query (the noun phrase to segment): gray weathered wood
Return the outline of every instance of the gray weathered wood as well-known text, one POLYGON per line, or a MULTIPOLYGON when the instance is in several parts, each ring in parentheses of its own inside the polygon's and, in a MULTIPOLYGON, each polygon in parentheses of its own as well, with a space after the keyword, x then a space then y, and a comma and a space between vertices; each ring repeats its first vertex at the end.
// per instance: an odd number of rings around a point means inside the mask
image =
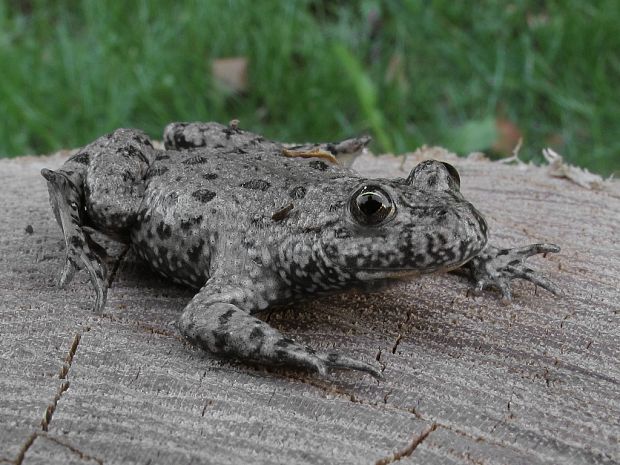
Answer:
MULTIPOLYGON (((563 253, 532 260, 566 291, 559 299, 524 282, 514 284, 514 303, 505 307, 494 293, 471 297, 465 280, 453 275, 427 276, 372 295, 340 295, 270 315, 270 323, 316 348, 334 348, 366 360, 378 359, 386 366, 384 383, 358 373, 336 373, 328 380, 298 372, 270 371, 215 359, 183 342, 173 324, 192 292, 165 282, 129 256, 123 262, 111 289, 104 315, 92 314, 93 293, 83 274, 64 291, 54 286, 63 258, 61 235, 49 208, 40 168, 60 166, 61 156, 0 161, 0 191, 2 218, 0 225, 0 463, 46 464, 149 463, 177 464, 316 463, 389 463, 395 453, 403 463, 489 464, 620 463, 620 289, 620 182, 611 182, 605 191, 587 191, 561 179, 548 177, 543 168, 521 168, 482 161, 455 159, 441 150, 428 149, 408 158, 405 171, 425 156, 447 158, 460 169, 464 194, 484 212, 499 245, 514 245, 540 241, 559 243, 563 253)), ((403 176, 399 159, 363 157, 354 167, 373 176, 403 176)))

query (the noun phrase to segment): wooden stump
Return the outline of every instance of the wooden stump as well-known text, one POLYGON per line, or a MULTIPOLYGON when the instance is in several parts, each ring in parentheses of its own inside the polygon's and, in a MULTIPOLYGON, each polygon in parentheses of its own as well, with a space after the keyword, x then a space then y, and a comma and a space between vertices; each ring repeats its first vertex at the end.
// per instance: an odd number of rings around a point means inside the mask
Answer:
POLYGON ((363 156, 354 167, 371 176, 404 176, 423 156, 447 159, 460 169, 463 192, 487 217, 495 244, 510 246, 549 241, 563 246, 560 254, 534 258, 532 264, 547 273, 566 293, 559 298, 522 281, 513 285, 513 304, 502 305, 497 294, 469 295, 466 279, 452 275, 428 276, 398 285, 380 293, 340 295, 270 315, 270 323, 316 349, 333 349, 384 365, 385 382, 351 371, 334 373, 327 379, 298 372, 259 369, 217 359, 185 343, 173 324, 193 293, 164 281, 129 254, 121 264, 102 315, 92 313, 93 291, 82 272, 65 291, 54 286, 64 257, 62 236, 53 218, 40 168, 56 168, 65 160, 60 156, 0 161, 2 216, 0 227, 0 390, 0 463, 225 464, 407 463, 484 464, 608 464, 620 462, 620 238, 620 183, 611 181, 604 191, 588 191, 562 179, 548 177, 544 168, 508 166, 484 161, 457 159, 437 148, 410 155, 402 172, 399 158, 363 156))

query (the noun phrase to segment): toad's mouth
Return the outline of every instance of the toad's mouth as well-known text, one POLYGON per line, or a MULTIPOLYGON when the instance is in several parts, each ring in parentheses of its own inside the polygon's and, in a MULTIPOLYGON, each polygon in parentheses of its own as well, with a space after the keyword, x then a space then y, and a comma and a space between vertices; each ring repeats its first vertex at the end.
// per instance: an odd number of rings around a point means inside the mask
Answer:
POLYGON ((360 268, 356 269, 350 268, 348 271, 355 274, 356 278, 365 281, 381 279, 408 279, 427 274, 436 273, 444 273, 452 271, 459 268, 468 262, 473 256, 465 260, 458 263, 446 266, 440 266, 422 269, 406 268, 392 268, 388 269, 382 268, 360 268))

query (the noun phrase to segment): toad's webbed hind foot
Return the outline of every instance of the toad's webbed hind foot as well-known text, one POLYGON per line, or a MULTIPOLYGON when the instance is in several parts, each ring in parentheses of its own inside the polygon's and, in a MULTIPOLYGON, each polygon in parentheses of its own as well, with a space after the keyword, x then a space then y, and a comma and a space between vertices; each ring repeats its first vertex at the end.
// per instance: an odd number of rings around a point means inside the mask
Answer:
POLYGON ((510 280, 517 278, 527 280, 555 294, 561 293, 561 289, 543 275, 525 265, 525 259, 537 254, 556 253, 560 251, 560 247, 554 244, 531 244, 531 245, 510 249, 503 249, 488 245, 482 252, 465 265, 471 272, 476 285, 475 290, 479 291, 491 287, 495 287, 499 289, 504 300, 511 301, 510 280))
POLYGON ((265 365, 310 369, 325 377, 328 368, 339 369, 349 369, 365 372, 378 379, 382 378, 381 372, 371 365, 336 353, 321 353, 287 338, 267 323, 244 311, 232 303, 214 302, 211 296, 201 291, 188 305, 179 320, 179 328, 185 337, 198 346, 210 352, 223 356, 265 365))
POLYGON ((48 169, 44 169, 40 172, 47 181, 50 201, 56 220, 62 231, 65 242, 65 261, 58 284, 61 288, 69 284, 77 270, 85 268, 88 272, 96 294, 95 310, 99 311, 104 307, 107 295, 105 257, 100 256, 102 249, 94 243, 82 228, 82 223, 80 211, 84 209, 80 188, 71 181, 68 175, 60 171, 56 172, 48 169))

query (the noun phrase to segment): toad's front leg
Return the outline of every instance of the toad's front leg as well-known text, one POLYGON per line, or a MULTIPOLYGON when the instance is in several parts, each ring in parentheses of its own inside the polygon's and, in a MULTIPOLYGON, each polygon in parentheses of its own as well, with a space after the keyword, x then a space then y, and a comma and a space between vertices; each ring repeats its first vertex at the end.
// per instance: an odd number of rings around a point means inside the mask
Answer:
POLYGON ((499 248, 488 244, 481 252, 464 266, 469 269, 476 284, 476 292, 489 287, 497 287, 502 294, 502 298, 507 301, 511 301, 510 281, 516 278, 525 279, 555 294, 560 293, 560 289, 541 273, 530 268, 525 265, 525 260, 533 255, 552 252, 556 253, 560 251, 560 247, 554 244, 533 244, 511 249, 499 248))
POLYGON ((183 335, 194 344, 210 352, 223 356, 270 366, 288 366, 312 370, 324 376, 329 368, 357 370, 368 373, 378 379, 382 378, 380 371, 368 364, 334 353, 322 353, 300 344, 285 336, 265 322, 257 318, 244 309, 252 299, 252 292, 243 288, 210 281, 188 304, 180 318, 178 325, 183 335))

